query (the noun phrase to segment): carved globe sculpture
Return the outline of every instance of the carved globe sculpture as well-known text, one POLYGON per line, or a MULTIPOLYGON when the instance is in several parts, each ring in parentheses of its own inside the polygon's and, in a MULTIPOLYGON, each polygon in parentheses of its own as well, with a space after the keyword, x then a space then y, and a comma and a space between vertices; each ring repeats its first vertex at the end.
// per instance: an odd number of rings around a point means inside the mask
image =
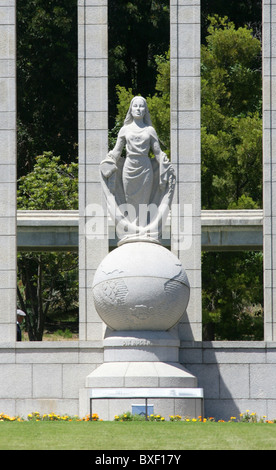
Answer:
POLYGON ((141 242, 130 242, 122 245, 110 252, 103 260, 96 271, 92 287, 95 307, 99 315, 108 327, 114 330, 169 330, 179 321, 188 304, 190 291, 188 279, 179 259, 167 249, 157 243, 141 242))

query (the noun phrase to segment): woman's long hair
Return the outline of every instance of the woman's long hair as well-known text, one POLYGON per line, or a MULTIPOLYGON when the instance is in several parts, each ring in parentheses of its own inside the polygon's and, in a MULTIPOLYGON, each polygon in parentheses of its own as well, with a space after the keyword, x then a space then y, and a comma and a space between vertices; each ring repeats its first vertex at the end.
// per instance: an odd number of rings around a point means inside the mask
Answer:
POLYGON ((149 126, 152 126, 152 124, 149 111, 147 104, 146 99, 141 96, 135 96, 131 101, 126 117, 124 121, 124 125, 128 125, 132 123, 133 121, 133 117, 131 113, 131 111, 134 100, 138 98, 143 100, 145 105, 145 109, 146 109, 145 115, 143 119, 145 124, 149 126))

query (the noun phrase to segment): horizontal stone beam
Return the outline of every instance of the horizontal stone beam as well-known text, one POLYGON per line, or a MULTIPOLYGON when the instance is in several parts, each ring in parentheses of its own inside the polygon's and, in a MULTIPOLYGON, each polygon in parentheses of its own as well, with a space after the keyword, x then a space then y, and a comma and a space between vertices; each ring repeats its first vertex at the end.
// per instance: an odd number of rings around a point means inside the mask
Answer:
POLYGON ((17 247, 18 251, 64 251, 62 250, 74 251, 78 251, 78 242, 79 218, 78 211, 39 211, 34 210, 30 211, 17 211, 17 247))
MULTIPOLYGON (((251 210, 225 211, 220 210, 216 211, 201 211, 202 245, 202 251, 219 251, 262 250, 263 242, 263 214, 262 210, 251 210)), ((17 211, 17 246, 19 251, 57 251, 61 250, 78 251, 78 240, 79 220, 78 211, 17 211)), ((170 220, 168 219, 164 232, 164 237, 162 242, 165 246, 169 246, 170 242, 170 220)), ((109 220, 110 246, 116 246, 116 239, 112 238, 112 234, 116 231, 109 220)))
POLYGON ((201 211, 202 245, 202 251, 222 251, 259 250, 263 249, 263 210, 230 210, 226 211, 220 210, 215 211, 201 211))

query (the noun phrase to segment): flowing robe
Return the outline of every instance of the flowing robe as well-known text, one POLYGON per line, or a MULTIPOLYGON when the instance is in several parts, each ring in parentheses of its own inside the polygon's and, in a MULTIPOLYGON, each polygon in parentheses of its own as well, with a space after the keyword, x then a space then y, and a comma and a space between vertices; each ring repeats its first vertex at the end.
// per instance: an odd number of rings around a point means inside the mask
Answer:
POLYGON ((116 144, 114 148, 101 163, 101 170, 104 190, 110 212, 116 224, 117 234, 120 240, 129 241, 145 238, 150 241, 158 241, 161 235, 160 228, 169 209, 173 195, 175 180, 173 168, 164 152, 162 152, 155 129, 151 125, 140 128, 129 125, 124 125, 119 132, 116 144), (105 176, 106 168, 113 168, 113 175, 105 176), (126 158, 120 158, 124 147, 126 148, 126 158), (154 158, 149 157, 150 149, 154 153, 154 158))

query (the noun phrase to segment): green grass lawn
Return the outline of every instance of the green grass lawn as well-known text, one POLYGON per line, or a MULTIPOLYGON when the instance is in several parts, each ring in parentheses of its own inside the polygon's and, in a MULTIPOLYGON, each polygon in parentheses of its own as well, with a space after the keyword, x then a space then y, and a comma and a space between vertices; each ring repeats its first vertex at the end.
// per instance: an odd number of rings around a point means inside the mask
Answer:
POLYGON ((235 423, 227 422, 223 423, 213 422, 200 423, 174 422, 142 422, 136 421, 126 422, 31 422, 0 422, 0 450, 126 450, 269 450, 276 450, 276 425, 265 423, 235 423))

